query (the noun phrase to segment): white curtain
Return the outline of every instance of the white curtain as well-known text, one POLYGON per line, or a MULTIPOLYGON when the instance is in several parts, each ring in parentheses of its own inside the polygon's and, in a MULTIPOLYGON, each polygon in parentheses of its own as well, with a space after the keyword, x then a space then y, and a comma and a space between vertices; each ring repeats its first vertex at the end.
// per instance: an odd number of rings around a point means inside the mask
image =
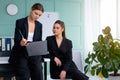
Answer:
POLYGON ((102 29, 107 26, 110 26, 112 30, 111 32, 112 32, 114 38, 119 38, 120 40, 120 30, 119 32, 120 28, 120 0, 84 0, 84 59, 87 56, 89 51, 92 51, 93 46, 92 45, 93 42, 98 40, 97 39, 97 38, 100 33, 102 33, 102 29))
POLYGON ((117 0, 117 38, 119 38, 120 40, 120 0, 117 0))
POLYGON ((100 4, 100 25, 101 29, 100 30, 106 27, 106 26, 110 26, 111 27, 111 31, 113 38, 114 38, 118 37, 116 35, 117 31, 116 33, 117 28, 116 30, 117 26, 117 9, 118 5, 117 4, 117 0, 99 0, 101 1, 100 4))
POLYGON ((85 25, 84 30, 84 57, 86 57, 88 53, 88 52, 92 50, 92 42, 97 40, 97 37, 100 32, 100 0, 85 0, 84 9, 85 13, 84 11, 84 27, 85 25))

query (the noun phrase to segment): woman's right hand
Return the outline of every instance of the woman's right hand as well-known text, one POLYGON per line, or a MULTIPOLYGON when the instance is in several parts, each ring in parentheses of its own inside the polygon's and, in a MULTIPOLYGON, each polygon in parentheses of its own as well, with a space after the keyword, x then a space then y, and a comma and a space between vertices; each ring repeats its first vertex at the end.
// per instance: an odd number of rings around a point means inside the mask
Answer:
POLYGON ((27 40, 24 38, 23 37, 21 41, 20 42, 21 47, 22 46, 26 46, 27 44, 27 40))
POLYGON ((62 70, 60 74, 60 80, 65 80, 66 76, 66 71, 62 70))
POLYGON ((54 60, 57 66, 61 66, 62 64, 59 58, 55 57, 54 60))

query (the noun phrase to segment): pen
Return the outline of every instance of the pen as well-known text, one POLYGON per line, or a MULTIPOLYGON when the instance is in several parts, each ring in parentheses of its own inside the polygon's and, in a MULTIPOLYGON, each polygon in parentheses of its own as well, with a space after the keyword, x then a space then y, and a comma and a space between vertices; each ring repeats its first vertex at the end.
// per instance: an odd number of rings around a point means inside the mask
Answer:
POLYGON ((19 29, 19 32, 22 38, 24 38, 24 37, 19 29))

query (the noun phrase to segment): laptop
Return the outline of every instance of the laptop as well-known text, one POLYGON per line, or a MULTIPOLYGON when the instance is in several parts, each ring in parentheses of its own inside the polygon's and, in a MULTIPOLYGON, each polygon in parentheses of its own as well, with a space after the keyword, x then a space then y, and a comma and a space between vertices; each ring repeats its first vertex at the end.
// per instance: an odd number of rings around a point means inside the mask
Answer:
POLYGON ((45 41, 40 41, 32 42, 28 43, 28 45, 26 47, 28 54, 28 56, 33 56, 46 55, 48 54, 47 47, 47 40, 43 40, 45 41))

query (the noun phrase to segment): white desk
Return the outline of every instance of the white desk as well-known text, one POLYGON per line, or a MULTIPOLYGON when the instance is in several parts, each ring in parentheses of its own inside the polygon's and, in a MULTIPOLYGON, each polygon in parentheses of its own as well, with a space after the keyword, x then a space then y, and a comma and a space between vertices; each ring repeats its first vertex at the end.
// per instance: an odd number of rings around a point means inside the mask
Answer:
POLYGON ((0 57, 0 77, 1 77, 5 80, 11 80, 11 79, 15 74, 14 75, 14 71, 12 67, 12 65, 11 67, 8 61, 9 57, 0 57))
MULTIPOLYGON (((8 61, 9 57, 0 57, 0 64, 8 64, 9 62, 8 61)), ((44 62, 50 62, 50 59, 48 58, 44 58, 44 62)))
POLYGON ((44 80, 47 80, 47 62, 50 62, 50 59, 48 58, 44 58, 44 80))
POLYGON ((8 61, 9 57, 0 57, 0 64, 8 64, 9 62, 8 61))
MULTIPOLYGON (((50 62, 50 59, 48 58, 44 58, 44 63, 43 61, 44 65, 44 80, 47 80, 47 62, 50 62)), ((8 59, 10 58, 8 57, 0 57, 0 65, 3 65, 1 64, 6 65, 4 64, 9 64, 8 59)))

